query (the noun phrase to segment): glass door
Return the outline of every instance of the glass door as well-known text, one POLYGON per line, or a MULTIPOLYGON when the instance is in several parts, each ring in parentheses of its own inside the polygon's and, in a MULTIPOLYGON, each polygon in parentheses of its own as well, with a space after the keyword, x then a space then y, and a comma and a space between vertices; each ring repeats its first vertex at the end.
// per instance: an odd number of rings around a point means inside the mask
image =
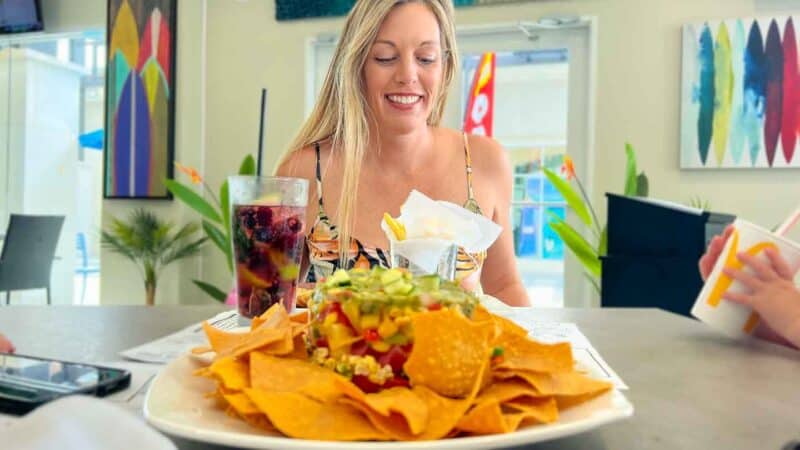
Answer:
POLYGON ((565 252, 564 244, 547 223, 552 216, 565 218, 575 226, 575 221, 557 190, 544 178, 541 168, 546 167, 558 172, 566 153, 573 159, 578 175, 590 185, 587 168, 591 159, 590 142, 590 49, 591 21, 575 19, 563 26, 547 27, 525 23, 459 30, 458 42, 462 60, 461 76, 456 78, 450 98, 461 100, 449 103, 445 123, 448 127, 462 128, 470 85, 483 52, 494 52, 496 56, 494 123, 493 137, 507 150, 514 169, 514 187, 511 214, 518 268, 533 305, 553 307, 590 305, 592 289, 583 277, 581 265, 565 252))
MULTIPOLYGON (((99 299, 99 248, 102 172, 102 145, 105 33, 99 30, 59 35, 14 35, 0 41, 8 50, 0 50, 0 95, 5 99, 3 112, 8 117, 0 122, 0 144, 6 148, 0 168, 0 191, 3 204, 3 231, 10 213, 53 215, 61 215, 65 218, 51 272, 51 291, 54 304, 97 303, 99 299), (82 138, 91 131, 96 131, 97 142, 89 143, 82 138)), ((12 292, 11 301, 16 304, 44 304, 44 294, 38 290, 12 292)))

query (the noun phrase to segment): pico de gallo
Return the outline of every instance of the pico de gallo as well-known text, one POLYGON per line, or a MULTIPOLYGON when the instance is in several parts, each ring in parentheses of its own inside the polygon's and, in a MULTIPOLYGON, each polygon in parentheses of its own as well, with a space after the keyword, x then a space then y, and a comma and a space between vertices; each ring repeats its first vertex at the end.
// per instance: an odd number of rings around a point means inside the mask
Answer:
POLYGON ((396 386, 408 386, 408 379, 402 369, 413 347, 414 334, 411 324, 411 314, 454 307, 470 318, 479 301, 476 296, 462 289, 455 283, 442 279, 436 275, 412 276, 407 270, 376 267, 371 269, 338 270, 325 280, 318 283, 309 303, 310 321, 307 344, 313 361, 350 379, 366 393, 396 386))

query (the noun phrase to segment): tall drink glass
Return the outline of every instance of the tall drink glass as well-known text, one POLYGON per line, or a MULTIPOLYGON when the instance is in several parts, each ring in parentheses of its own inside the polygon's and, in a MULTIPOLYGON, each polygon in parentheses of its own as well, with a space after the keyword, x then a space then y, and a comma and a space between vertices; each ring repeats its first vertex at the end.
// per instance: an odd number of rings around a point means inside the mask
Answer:
POLYGON ((234 260, 239 314, 244 317, 252 318, 260 315, 273 305, 280 302, 290 313, 293 309, 304 241, 305 217, 308 193, 308 180, 295 178, 251 176, 232 176, 228 178, 234 260))

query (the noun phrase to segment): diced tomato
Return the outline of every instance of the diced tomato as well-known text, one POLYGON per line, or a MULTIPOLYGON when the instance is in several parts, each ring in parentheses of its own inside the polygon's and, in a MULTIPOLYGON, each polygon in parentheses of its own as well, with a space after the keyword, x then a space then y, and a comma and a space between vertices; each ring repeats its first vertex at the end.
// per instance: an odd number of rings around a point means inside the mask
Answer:
POLYGON ((321 338, 316 339, 315 344, 316 347, 320 348, 321 347, 325 347, 326 349, 329 345, 327 340, 325 337, 321 337, 321 338))
POLYGON ((408 358, 408 353, 399 346, 392 346, 392 348, 378 359, 378 363, 382 366, 389 364, 391 366, 394 373, 397 374, 401 372, 404 364, 408 358))
POLYGON ((368 353, 370 347, 366 341, 362 340, 356 342, 351 345, 350 354, 357 356, 363 356, 368 353))
POLYGON ((353 383, 366 393, 374 393, 380 391, 381 387, 370 381, 367 376, 361 375, 354 375, 352 379, 353 383))
POLYGON ((381 339, 379 334, 377 330, 373 328, 369 328, 371 329, 365 329, 362 334, 364 338, 365 341, 370 342, 377 342, 381 339))
POLYGON ((361 340, 356 342, 351 345, 350 354, 357 356, 371 356, 377 360, 381 355, 372 348, 366 340, 361 340))
POLYGON ((426 308, 430 311, 437 311, 442 309, 442 305, 439 303, 435 303, 430 305, 426 308))
POLYGON ((409 387, 409 381, 404 378, 398 376, 394 376, 394 377, 386 381, 382 387, 386 389, 394 387, 409 387))

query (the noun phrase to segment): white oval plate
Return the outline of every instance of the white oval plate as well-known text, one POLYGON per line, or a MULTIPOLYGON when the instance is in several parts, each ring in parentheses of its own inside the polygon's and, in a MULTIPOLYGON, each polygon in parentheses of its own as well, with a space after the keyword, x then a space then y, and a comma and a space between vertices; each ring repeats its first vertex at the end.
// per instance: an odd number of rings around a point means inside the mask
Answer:
MULTIPOLYGON (((258 430, 237 419, 228 416, 209 399, 204 398, 203 394, 214 390, 214 381, 192 375, 193 371, 202 366, 188 355, 175 360, 165 367, 151 384, 145 401, 144 412, 147 421, 156 428, 168 434, 196 441, 246 448, 269 449, 340 449, 344 446, 350 449, 403 450, 420 448, 419 442, 348 442, 316 441, 295 439, 258 430)), ((529 426, 512 433, 474 437, 464 437, 425 442, 425 449, 475 449, 502 448, 544 441, 576 434, 632 416, 634 408, 621 392, 614 390, 596 399, 563 412, 557 422, 552 424, 529 426)))

